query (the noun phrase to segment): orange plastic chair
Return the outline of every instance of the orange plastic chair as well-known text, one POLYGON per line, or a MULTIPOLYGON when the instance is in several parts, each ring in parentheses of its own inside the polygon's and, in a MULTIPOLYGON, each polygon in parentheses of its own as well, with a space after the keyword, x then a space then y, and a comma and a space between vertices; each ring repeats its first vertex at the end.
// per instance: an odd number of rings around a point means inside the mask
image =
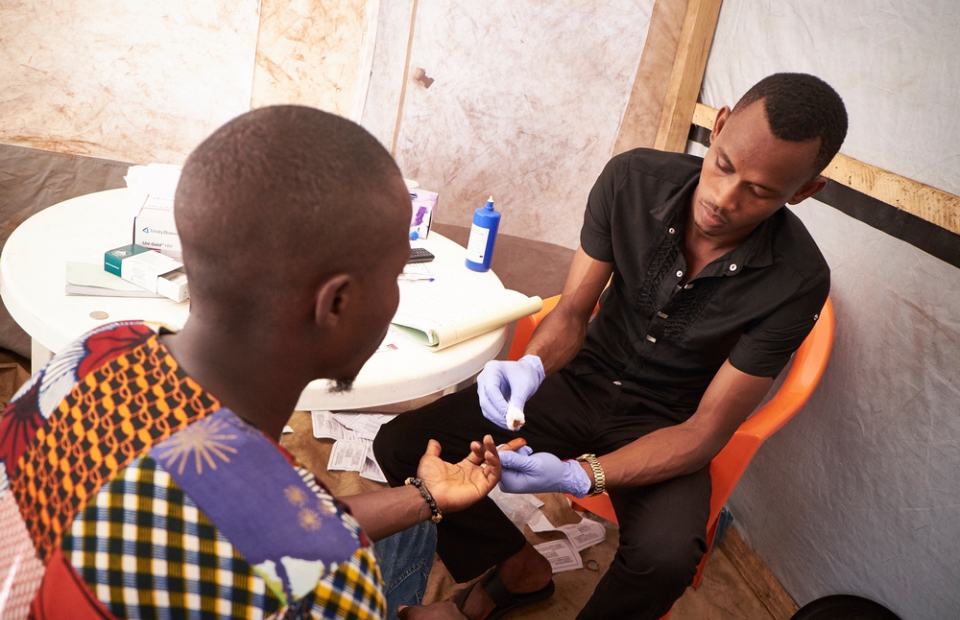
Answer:
MULTIPOLYGON (((716 533, 720 513, 729 496, 761 444, 782 427, 806 404, 821 378, 828 361, 834 338, 834 315, 832 301, 828 298, 813 329, 796 352, 792 365, 783 383, 773 398, 741 424, 724 448, 709 463, 712 482, 711 504, 707 532, 707 550, 698 567, 693 586, 699 587, 712 543, 716 533)), ((542 320, 558 303, 560 295, 544 300, 542 311, 519 320, 509 354, 509 359, 515 360, 520 358, 533 332, 542 320)), ((580 499, 568 496, 574 504, 615 523, 617 519, 608 495, 604 494, 580 499)), ((669 618, 669 612, 663 618, 669 618)))

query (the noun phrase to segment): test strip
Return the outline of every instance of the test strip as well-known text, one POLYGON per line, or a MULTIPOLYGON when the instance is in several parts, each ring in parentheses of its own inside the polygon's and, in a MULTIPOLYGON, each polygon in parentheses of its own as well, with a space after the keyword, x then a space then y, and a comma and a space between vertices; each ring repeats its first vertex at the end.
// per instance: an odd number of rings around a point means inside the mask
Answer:
POLYGON ((510 441, 498 447, 498 451, 515 451, 525 446, 526 446, 526 440, 522 437, 516 437, 510 441))

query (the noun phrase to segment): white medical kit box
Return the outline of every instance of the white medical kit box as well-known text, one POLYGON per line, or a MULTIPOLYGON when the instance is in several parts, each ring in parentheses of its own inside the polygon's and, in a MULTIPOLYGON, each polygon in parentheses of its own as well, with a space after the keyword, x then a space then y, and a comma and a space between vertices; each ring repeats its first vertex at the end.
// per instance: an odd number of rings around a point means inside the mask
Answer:
POLYGON ((133 243, 158 251, 162 254, 177 260, 182 259, 182 250, 174 219, 174 199, 152 194, 146 195, 134 220, 133 243))

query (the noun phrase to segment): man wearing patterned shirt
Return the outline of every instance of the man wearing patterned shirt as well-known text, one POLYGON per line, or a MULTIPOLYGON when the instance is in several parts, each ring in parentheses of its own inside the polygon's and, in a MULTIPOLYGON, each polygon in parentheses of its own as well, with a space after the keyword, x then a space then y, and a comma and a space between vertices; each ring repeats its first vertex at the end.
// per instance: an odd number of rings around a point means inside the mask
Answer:
MULTIPOLYGON (((176 218, 191 288, 191 316, 178 334, 137 321, 103 325, 64 349, 21 389, 0 420, 0 614, 3 618, 80 619, 211 617, 252 618, 381 618, 386 610, 377 563, 369 542, 477 502, 499 481, 499 461, 491 439, 472 443, 469 456, 455 465, 442 462, 438 443, 429 444, 418 471, 418 484, 338 500, 276 443, 301 391, 313 378, 331 378, 344 390, 380 343, 399 300, 396 279, 408 256, 409 197, 394 161, 372 136, 351 122, 307 107, 275 106, 242 115, 213 133, 187 159, 176 194, 176 218)), ((450 604, 406 610, 408 617, 461 617, 450 604)))

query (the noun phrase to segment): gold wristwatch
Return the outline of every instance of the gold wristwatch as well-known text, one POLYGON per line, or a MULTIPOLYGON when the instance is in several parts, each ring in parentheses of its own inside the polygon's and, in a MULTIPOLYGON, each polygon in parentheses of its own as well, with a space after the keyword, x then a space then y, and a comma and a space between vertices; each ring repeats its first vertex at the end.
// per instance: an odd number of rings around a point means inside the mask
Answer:
POLYGON ((593 473, 594 481, 590 491, 590 495, 598 495, 604 492, 606 480, 604 472, 595 454, 586 453, 576 458, 576 461, 588 463, 593 473))

